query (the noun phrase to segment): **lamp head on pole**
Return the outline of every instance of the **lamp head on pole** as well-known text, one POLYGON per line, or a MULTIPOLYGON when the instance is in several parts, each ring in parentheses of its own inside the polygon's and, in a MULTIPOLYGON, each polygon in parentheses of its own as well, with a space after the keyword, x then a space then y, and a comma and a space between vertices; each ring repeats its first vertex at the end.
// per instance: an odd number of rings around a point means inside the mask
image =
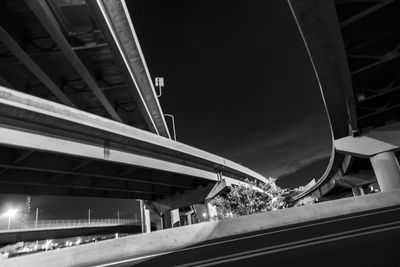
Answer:
POLYGON ((4 214, 4 216, 11 217, 13 217, 17 214, 18 210, 16 209, 11 209, 7 210, 4 214))

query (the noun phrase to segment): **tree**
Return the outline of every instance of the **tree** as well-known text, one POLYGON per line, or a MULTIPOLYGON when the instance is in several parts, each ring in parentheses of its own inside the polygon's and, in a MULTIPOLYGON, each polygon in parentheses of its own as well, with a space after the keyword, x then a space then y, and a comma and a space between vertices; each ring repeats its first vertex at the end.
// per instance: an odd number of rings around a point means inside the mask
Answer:
POLYGON ((286 207, 289 200, 287 196, 287 190, 282 189, 275 184, 276 179, 271 177, 264 183, 254 181, 244 180, 250 185, 240 185, 231 187, 230 191, 223 195, 218 196, 211 201, 211 204, 215 205, 217 210, 217 217, 220 219, 228 217, 234 217, 269 211, 286 207))

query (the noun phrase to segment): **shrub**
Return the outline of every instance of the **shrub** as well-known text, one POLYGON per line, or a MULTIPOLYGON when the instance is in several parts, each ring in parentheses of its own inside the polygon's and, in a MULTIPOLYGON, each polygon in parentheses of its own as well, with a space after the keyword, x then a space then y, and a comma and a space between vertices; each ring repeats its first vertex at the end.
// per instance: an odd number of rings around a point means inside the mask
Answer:
POLYGON ((279 209, 286 207, 290 200, 286 193, 286 191, 275 184, 276 179, 270 177, 267 181, 267 183, 245 180, 249 185, 244 185, 232 186, 229 192, 223 195, 218 196, 211 201, 211 204, 216 206, 217 216, 220 219, 228 217, 234 217, 269 211, 279 209))

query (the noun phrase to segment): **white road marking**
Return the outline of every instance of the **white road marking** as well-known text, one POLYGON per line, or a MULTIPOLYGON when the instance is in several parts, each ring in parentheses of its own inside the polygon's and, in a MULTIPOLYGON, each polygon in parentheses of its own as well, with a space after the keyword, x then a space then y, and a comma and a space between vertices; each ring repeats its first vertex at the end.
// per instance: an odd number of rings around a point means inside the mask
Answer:
MULTIPOLYGON (((287 231, 300 229, 305 228, 341 221, 370 216, 373 215, 391 212, 393 211, 400 210, 400 208, 396 208, 387 210, 378 211, 370 213, 352 216, 349 217, 330 220, 306 225, 287 228, 270 232, 241 237, 212 243, 185 248, 173 250, 166 252, 154 254, 132 258, 98 265, 94 267, 106 267, 126 263, 133 262, 141 260, 148 259, 169 254, 197 249, 212 246, 239 241, 252 238, 274 234, 287 231)), ((356 230, 346 231, 349 232, 354 232, 361 231, 366 229, 375 228, 382 225, 360 228, 356 230)), ((308 241, 303 240, 301 241, 296 241, 292 243, 303 243, 308 241)), ((335 235, 342 235, 347 232, 341 232, 343 233, 332 234, 335 235)), ((290 243, 279 245, 279 247, 284 246, 288 246, 287 244, 292 244, 290 243)), ((261 250, 273 249, 273 246, 268 248, 264 248, 261 250)), ((309 240, 316 239, 320 239, 323 237, 316 237, 309 240)), ((309 244, 304 244, 302 245, 298 245, 299 247, 304 246, 309 244)), ((181 267, 186 266, 193 266, 191 265, 180 265, 181 267)), ((395 224, 400 222, 388 223, 391 224, 395 224)), ((264 252, 264 254, 271 253, 273 252, 264 252)), ((237 254, 227 255, 230 257, 237 254)), ((288 250, 288 248, 280 250, 288 250)), ((240 252, 243 253, 250 253, 248 252, 240 252)), ((323 243, 322 240, 318 242, 323 243)), ((327 235, 326 237, 331 235, 327 235)), ((397 227, 400 228, 400 226, 397 227)))

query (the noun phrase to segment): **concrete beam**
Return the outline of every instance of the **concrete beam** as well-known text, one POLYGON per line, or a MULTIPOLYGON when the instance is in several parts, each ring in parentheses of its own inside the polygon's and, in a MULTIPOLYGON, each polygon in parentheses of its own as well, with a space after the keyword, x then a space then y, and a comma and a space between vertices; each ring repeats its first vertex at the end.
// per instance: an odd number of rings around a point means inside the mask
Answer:
POLYGON ((122 120, 119 115, 115 110, 113 106, 110 102, 106 97, 98 85, 92 73, 90 72, 71 46, 61 31, 57 20, 52 13, 50 8, 47 3, 43 0, 26 0, 27 4, 36 16, 52 37, 64 54, 71 64, 87 84, 102 105, 111 117, 112 118, 117 121, 122 122, 122 120))
POLYGON ((152 201, 151 203, 158 211, 163 212, 188 206, 193 204, 200 203, 204 202, 207 196, 214 187, 215 183, 210 183, 206 186, 201 186, 197 188, 192 190, 188 190, 183 193, 173 195, 160 200, 152 201))
POLYGON ((375 174, 371 171, 367 171, 369 172, 362 172, 354 174, 346 175, 342 176, 337 179, 335 179, 335 183, 339 184, 340 186, 348 188, 357 187, 375 182, 376 180, 375 174))
POLYGON ((5 185, 9 184, 10 185, 17 185, 32 186, 44 188, 52 188, 57 187, 57 188, 80 189, 87 189, 92 191, 115 192, 122 192, 133 193, 153 195, 157 196, 161 196, 166 194, 166 192, 159 192, 152 190, 138 190, 134 189, 120 188, 109 186, 82 185, 78 184, 64 182, 64 183, 59 182, 55 183, 45 183, 36 181, 29 177, 24 177, 22 180, 21 177, 17 177, 14 179, 4 179, 0 180, 0 184, 5 185))
MULTIPOLYGON (((26 94, 0 87, 0 123, 6 124, 11 126, 44 132, 49 135, 62 136, 66 139, 77 139, 82 142, 89 143, 95 142, 102 143, 102 147, 106 143, 112 144, 115 148, 137 154, 175 163, 175 164, 203 170, 210 173, 212 172, 215 180, 217 171, 223 171, 224 175, 235 178, 241 178, 246 177, 250 179, 256 179, 259 181, 266 181, 265 177, 243 166, 218 156, 196 148, 126 125, 98 116, 26 94)), ((86 154, 82 152, 81 156, 86 154)), ((62 147, 59 151, 63 151, 62 147)))
POLYGON ((363 66, 357 69, 352 71, 351 74, 354 76, 360 73, 365 71, 379 66, 383 64, 393 60, 399 57, 400 57, 400 52, 397 51, 397 47, 396 49, 388 53, 381 56, 380 59, 372 63, 365 66, 363 66))
POLYGON ((188 190, 181 194, 177 194, 163 199, 158 201, 153 201, 152 204, 157 210, 161 211, 172 210, 170 209, 180 208, 198 203, 202 203, 215 197, 225 191, 230 187, 235 186, 243 186, 250 187, 260 192, 265 192, 259 188, 244 182, 234 179, 227 177, 221 176, 222 179, 215 184, 211 183, 204 187, 199 187, 193 190, 188 190))
POLYGON ((366 9, 365 10, 350 17, 340 23, 341 28, 342 27, 345 27, 358 20, 363 18, 368 15, 393 2, 395 1, 393 0, 384 0, 380 2, 379 2, 371 7, 366 9))
MULTIPOLYGON (((345 48, 336 12, 334 0, 325 1, 315 0, 288 0, 291 9, 304 42, 319 85, 330 125, 333 139, 338 139, 347 136, 353 131, 358 131, 356 111, 356 106, 349 67, 347 61, 345 48)), ((309 194, 318 193, 320 188, 336 175, 338 170, 346 171, 351 160, 351 155, 341 155, 333 149, 328 166, 322 177, 317 180, 314 186, 296 196, 297 200, 309 194)))
POLYGON ((74 176, 82 178, 96 178, 97 181, 106 180, 118 181, 122 182, 131 183, 153 185, 157 185, 162 186, 180 188, 187 189, 192 187, 175 183, 159 181, 149 180, 145 180, 137 179, 130 177, 124 177, 116 175, 108 175, 90 172, 83 172, 64 170, 58 166, 58 169, 52 168, 48 168, 31 166, 8 164, 4 164, 0 163, 0 168, 4 168, 0 171, 0 175, 9 169, 14 170, 18 170, 36 172, 52 174, 58 174, 65 175, 74 176))
POLYGON ((163 229, 166 229, 173 228, 181 226, 179 208, 175 208, 177 209, 174 209, 166 211, 163 212, 163 229))
POLYGON ((379 185, 382 192, 394 190, 400 188, 400 168, 398 160, 393 152, 385 152, 378 154, 371 157, 370 160, 376 176, 379 185))
POLYGON ((128 87, 132 95, 135 99, 150 129, 154 132, 164 137, 171 138, 161 107, 157 98, 151 77, 149 72, 135 31, 128 11, 126 5, 125 1, 91 0, 87 0, 87 4, 90 8, 95 19, 114 55, 117 62, 127 78, 128 82, 128 87))
POLYGON ((400 122, 397 122, 367 131, 361 136, 349 136, 335 140, 334 143, 335 148, 338 152, 351 154, 360 157, 368 158, 376 154, 388 151, 395 151, 399 150, 400 146, 400 122))
POLYGON ((216 184, 215 185, 206 197, 205 199, 211 199, 224 192, 229 188, 233 186, 241 186, 250 187, 253 189, 262 193, 266 192, 257 187, 247 183, 238 180, 223 176, 221 176, 221 181, 220 181, 216 184))
POLYGON ((69 155, 101 160, 136 166, 163 171, 197 177, 212 181, 217 181, 218 179, 215 173, 194 168, 170 162, 149 157, 142 156, 131 153, 118 150, 111 147, 104 147, 104 144, 90 144, 76 140, 67 139, 53 136, 48 136, 44 133, 36 132, 28 132, 25 130, 8 128, 4 125, 0 125, 0 144, 32 150, 38 150, 69 155))
POLYGON ((61 102, 71 107, 75 107, 75 105, 68 97, 60 88, 55 82, 54 80, 50 78, 42 68, 37 64, 35 62, 22 48, 2 26, 0 26, 0 39, 3 44, 32 72, 38 79, 40 81, 58 98, 61 102))
POLYGON ((381 0, 335 0, 335 3, 338 4, 347 4, 364 3, 375 3, 383 1, 381 0))
POLYGON ((70 196, 87 197, 108 198, 131 199, 150 199, 154 197, 150 194, 137 193, 129 192, 118 191, 102 190, 95 190, 86 188, 61 187, 48 185, 44 186, 31 184, 23 184, 25 183, 18 184, 14 183, 10 184, 3 183, 0 187, 0 194, 11 194, 34 195, 41 195, 52 196, 56 195, 61 196, 70 196))

